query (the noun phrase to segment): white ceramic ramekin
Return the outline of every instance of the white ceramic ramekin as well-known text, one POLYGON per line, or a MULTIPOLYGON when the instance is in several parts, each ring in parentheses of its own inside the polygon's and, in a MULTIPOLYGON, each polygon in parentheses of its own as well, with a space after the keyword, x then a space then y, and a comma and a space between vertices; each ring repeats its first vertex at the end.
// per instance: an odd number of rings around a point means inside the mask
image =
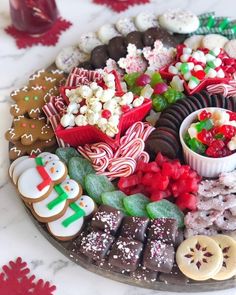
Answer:
MULTIPOLYGON (((192 123, 197 120, 197 114, 203 110, 203 108, 192 113, 184 119, 180 127, 179 134, 182 147, 183 151, 184 158, 186 163, 201 176, 210 178, 214 178, 218 177, 220 173, 233 171, 236 167, 236 153, 226 157, 218 158, 212 158, 203 156, 191 150, 186 144, 183 139, 184 135, 188 129, 191 124, 192 123)), ((219 108, 206 108, 206 110, 226 110, 219 108)))

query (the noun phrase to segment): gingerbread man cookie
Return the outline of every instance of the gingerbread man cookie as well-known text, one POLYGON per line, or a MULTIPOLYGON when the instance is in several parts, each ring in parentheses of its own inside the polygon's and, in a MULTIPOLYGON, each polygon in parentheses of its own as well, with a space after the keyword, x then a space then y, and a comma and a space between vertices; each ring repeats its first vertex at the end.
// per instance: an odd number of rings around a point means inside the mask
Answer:
POLYGON ((34 119, 29 119, 25 117, 21 116, 19 116, 13 120, 13 124, 14 126, 7 131, 5 135, 6 139, 9 141, 14 143, 16 141, 20 140, 23 145, 30 145, 34 143, 38 140, 42 140, 46 141, 54 137, 54 133, 51 127, 47 123, 46 125, 46 121, 44 118, 34 119))
POLYGON ((17 186, 20 194, 21 194, 22 198, 25 202, 29 202, 31 203, 40 201, 46 198, 50 193, 55 185, 62 182, 66 179, 67 175, 67 169, 64 163, 58 160, 53 160, 48 162, 45 166, 38 166, 28 169, 21 174, 18 180, 17 186))
POLYGON ((33 203, 31 211, 35 217, 38 221, 47 223, 56 220, 64 215, 70 203, 75 202, 82 194, 82 189, 81 185, 74 180, 70 179, 66 179, 65 181, 59 184, 55 185, 52 191, 47 198, 39 202, 33 203))
POLYGON ((96 206, 94 202, 90 197, 86 195, 82 195, 76 202, 70 204, 63 216, 56 220, 47 224, 48 229, 51 234, 58 239, 64 241, 72 239, 80 233, 83 227, 84 223, 84 218, 87 218, 93 214, 96 210, 96 206))
POLYGON ((62 70, 56 70, 46 71, 43 69, 38 71, 29 78, 29 87, 42 86, 45 91, 48 91, 56 86, 58 87, 62 85, 65 81, 65 77, 62 70))
POLYGON ((45 141, 37 141, 31 145, 24 145, 19 141, 12 143, 12 144, 9 150, 9 158, 12 160, 14 160, 25 155, 34 156, 36 156, 44 151, 49 151, 53 150, 56 145, 56 138, 54 137, 50 139, 45 141))
POLYGON ((10 113, 15 117, 27 114, 31 118, 37 118, 41 116, 42 114, 42 108, 47 101, 45 96, 46 92, 41 85, 36 87, 34 86, 31 88, 27 87, 14 91, 11 93, 11 97, 16 103, 11 106, 10 113))

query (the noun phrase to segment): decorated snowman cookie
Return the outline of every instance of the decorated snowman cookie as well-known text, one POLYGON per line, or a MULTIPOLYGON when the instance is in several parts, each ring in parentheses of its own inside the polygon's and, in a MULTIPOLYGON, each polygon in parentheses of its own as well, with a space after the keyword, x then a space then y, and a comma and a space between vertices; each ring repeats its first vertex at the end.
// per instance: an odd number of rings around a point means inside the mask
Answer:
POLYGON ((23 156, 18 158, 12 162, 9 168, 9 176, 12 178, 13 173, 14 169, 20 162, 24 161, 24 160, 29 158, 29 156, 23 156))
POLYGON ((47 225, 49 232, 58 239, 64 241, 69 240, 73 238, 79 234, 82 229, 84 222, 84 217, 88 217, 94 213, 96 206, 94 202, 90 197, 86 195, 82 195, 76 202, 70 204, 64 215, 58 219, 52 222, 49 222, 47 225))
MULTIPOLYGON (((12 171, 12 179, 14 184, 16 184, 21 174, 28 169, 31 168, 38 166, 44 166, 48 161, 55 160, 59 160, 58 156, 54 154, 48 152, 44 152, 35 157, 30 157, 24 156, 15 160, 10 167, 13 165, 14 169, 12 171), (21 161, 20 161, 15 164, 14 163, 21 158, 25 158, 21 161)), ((10 170, 9 169, 9 172, 10 174, 10 170)))
POLYGON ((61 217, 65 212, 68 208, 69 204, 77 200, 82 194, 82 189, 81 185, 74 180, 68 178, 60 184, 55 185, 52 191, 47 198, 39 202, 32 204, 32 212, 36 219, 42 222, 48 223, 57 219, 61 217))
POLYGON ((18 180, 18 184, 17 184, 20 195, 21 194, 22 198, 25 202, 29 202, 31 203, 40 201, 46 198, 50 193, 55 185, 61 183, 66 179, 67 175, 67 169, 64 163, 58 160, 47 161, 47 164, 44 166, 38 166, 28 169, 21 174, 18 180))

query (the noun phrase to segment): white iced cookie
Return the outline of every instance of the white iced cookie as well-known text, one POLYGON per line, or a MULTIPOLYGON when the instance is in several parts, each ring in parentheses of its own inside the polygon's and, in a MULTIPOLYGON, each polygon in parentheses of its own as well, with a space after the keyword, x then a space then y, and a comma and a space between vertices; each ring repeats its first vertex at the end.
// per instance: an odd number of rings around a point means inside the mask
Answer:
POLYGON ((107 44, 108 44, 111 39, 117 36, 120 36, 120 33, 118 32, 113 24, 105 24, 99 28, 98 33, 97 31, 98 36, 102 43, 107 44))
POLYGON ((190 37, 185 40, 184 43, 187 47, 192 49, 195 50, 196 50, 201 47, 202 40, 204 36, 202 35, 194 35, 190 37))
POLYGON ((100 45, 102 45, 101 41, 98 38, 97 34, 94 32, 88 32, 90 33, 85 33, 81 35, 78 45, 80 49, 84 52, 88 54, 90 54, 94 48, 100 45))
POLYGON ((59 183, 65 180, 67 176, 67 169, 64 163, 58 160, 53 160, 48 162, 45 166, 39 166, 32 168, 30 168, 23 172, 19 178, 17 184, 19 193, 20 193, 24 201, 32 203, 40 201, 47 197, 51 191, 54 185, 59 183))
POLYGON ((133 18, 127 17, 123 18, 122 18, 117 21, 115 25, 117 30, 119 30, 117 31, 123 35, 123 36, 127 36, 130 32, 134 31, 138 30, 137 29, 132 19, 133 18))
POLYGON ((65 213, 62 217, 52 222, 49 222, 47 225, 49 232, 58 239, 64 241, 69 240, 73 238, 79 234, 82 229, 84 222, 84 218, 90 216, 96 210, 96 206, 93 200, 89 196, 83 195, 75 202, 70 204, 65 213))
POLYGON ((215 48, 224 48, 224 47, 228 41, 229 40, 225 37, 221 35, 217 34, 207 34, 202 40, 202 46, 203 48, 207 48, 211 50, 213 50, 215 48))
POLYGON ((41 222, 50 222, 55 220, 61 217, 65 212, 70 203, 76 201, 82 194, 82 187, 74 180, 70 179, 66 179, 65 181, 55 186, 49 196, 43 200, 39 202, 32 204, 32 212, 37 219, 41 222))
POLYGON ((71 47, 66 47, 61 50, 57 56, 55 62, 58 69, 62 70, 67 73, 69 73, 72 69, 74 67, 78 66, 78 64, 86 61, 89 59, 89 55, 81 51, 75 46, 69 46, 71 47))
POLYGON ((46 152, 44 152, 40 154, 35 158, 31 157, 27 157, 25 158, 21 161, 16 164, 13 171, 12 172, 12 179, 14 184, 16 184, 21 174, 28 169, 31 168, 35 167, 41 164, 45 165, 48 161, 55 160, 59 160, 58 156, 54 154, 46 152))
POLYGON ((155 14, 147 12, 141 12, 135 17, 134 22, 139 31, 143 32, 150 28, 159 26, 158 25, 158 23, 157 16, 155 14))
POLYGON ((20 162, 24 161, 24 160, 29 158, 29 156, 23 156, 18 158, 12 162, 9 168, 9 175, 12 179, 12 176, 14 169, 20 162))
POLYGON ((159 22, 160 26, 169 31, 174 33, 185 34, 191 33, 197 30, 199 26, 200 23, 198 17, 190 11, 177 9, 178 10, 172 10, 165 13, 159 16, 159 22))
POLYGON ((229 56, 229 57, 234 58, 236 58, 236 39, 234 39, 229 41, 225 44, 224 48, 226 52, 229 56))

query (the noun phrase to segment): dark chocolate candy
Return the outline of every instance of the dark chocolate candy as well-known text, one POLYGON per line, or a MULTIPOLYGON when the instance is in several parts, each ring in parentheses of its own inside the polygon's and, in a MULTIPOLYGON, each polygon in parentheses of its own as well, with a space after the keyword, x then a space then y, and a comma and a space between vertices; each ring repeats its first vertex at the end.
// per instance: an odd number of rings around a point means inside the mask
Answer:
POLYGON ((134 44, 138 49, 142 49, 144 46, 142 39, 143 37, 143 33, 138 31, 132 31, 134 32, 130 32, 126 37, 126 47, 127 47, 129 43, 134 44))
POLYGON ((178 228, 176 235, 174 246, 177 248, 183 241, 184 239, 184 235, 183 230, 179 229, 178 228))
POLYGON ((138 217, 126 216, 128 217, 124 217, 121 229, 121 231, 120 235, 124 237, 129 237, 135 240, 142 241, 143 243, 146 237, 146 231, 149 221, 149 219, 145 217, 138 217))
POLYGON ((92 66, 96 69, 104 68, 106 66, 106 62, 109 58, 108 50, 108 46, 106 45, 102 45, 95 47, 91 53, 91 59, 90 59, 92 66))
POLYGON ((175 219, 167 218, 159 218, 151 220, 149 229, 148 234, 148 239, 153 240, 159 240, 165 243, 170 244, 174 244, 175 242, 177 231, 178 228, 177 223, 175 219))
POLYGON ((158 40, 159 40, 163 43, 165 47, 174 47, 178 44, 176 40, 176 38, 175 38, 165 30, 161 28, 153 27, 155 28, 150 28, 146 30, 143 34, 143 40, 144 46, 153 46, 155 41, 158 40))
POLYGON ((157 280, 156 279, 158 274, 156 271, 153 271, 141 266, 139 266, 135 271, 131 273, 131 277, 135 279, 137 281, 153 282, 157 280))
POLYGON ((125 57, 127 53, 127 48, 125 42, 125 38, 120 36, 119 36, 112 38, 109 42, 108 47, 108 51, 110 58, 111 58, 116 61, 118 61, 121 57, 125 57))
POLYGON ((111 251, 109 255, 109 263, 113 266, 125 271, 135 271, 139 265, 140 257, 143 248, 143 244, 141 242, 130 239, 132 238, 119 237, 115 243, 113 245, 111 251))
POLYGON ((111 235, 101 231, 92 231, 82 238, 79 250, 82 253, 86 256, 94 260, 100 260, 104 258, 108 251, 111 245, 115 238, 111 235))
POLYGON ((91 226, 94 228, 102 230, 108 233, 115 234, 117 231, 122 221, 123 217, 123 216, 122 212, 118 210, 107 205, 101 205, 98 210, 94 215, 91 222, 91 226))
POLYGON ((174 248, 172 245, 166 244, 161 241, 157 240, 152 240, 148 241, 145 247, 143 257, 143 266, 154 271, 169 273, 172 269, 174 261, 174 248))
POLYGON ((86 61, 82 63, 80 63, 78 67, 81 68, 83 68, 89 70, 93 70, 94 69, 90 61, 86 61))

